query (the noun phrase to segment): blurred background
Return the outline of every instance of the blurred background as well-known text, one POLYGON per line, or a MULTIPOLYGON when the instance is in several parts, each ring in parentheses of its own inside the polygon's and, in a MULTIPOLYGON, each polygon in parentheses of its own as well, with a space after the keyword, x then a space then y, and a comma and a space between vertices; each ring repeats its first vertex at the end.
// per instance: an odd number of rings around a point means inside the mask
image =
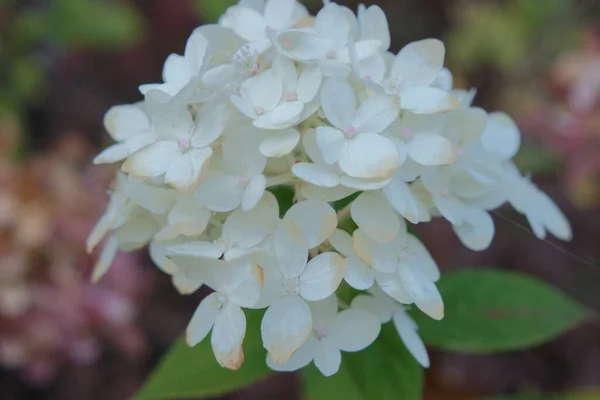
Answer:
MULTIPOLYGON (((108 143, 101 120, 110 105, 139 101, 138 84, 159 80, 163 61, 170 52, 182 53, 188 34, 200 23, 214 22, 231 0, 0 0, 0 399, 125 399, 136 391, 164 351, 182 331, 203 293, 186 297, 176 294, 168 278, 152 267, 146 253, 121 254, 108 276, 95 286, 88 282, 95 256, 84 253, 85 238, 106 204, 106 191, 114 170, 90 165, 92 156, 108 143)), ((436 36, 447 43, 447 64, 455 75, 456 87, 477 87, 476 104, 490 111, 506 110, 517 120, 525 140, 517 164, 560 204, 574 226, 574 242, 538 241, 521 218, 508 207, 496 212, 497 236, 490 250, 476 254, 463 248, 447 224, 439 220, 418 230, 442 270, 481 266, 494 266, 521 271, 548 281, 600 312, 600 0, 372 0, 364 3, 380 5, 389 17, 394 50, 413 40, 436 36)), ((426 400, 471 400, 494 394, 575 392, 600 387, 600 323, 592 321, 553 342, 528 351, 485 356, 471 356, 433 352, 433 367, 427 372, 426 400)), ((230 399, 300 399, 298 379, 293 375, 278 375, 234 395, 230 399)), ((312 11, 319 7, 317 0, 304 2, 312 11)), ((356 8, 357 0, 338 2, 356 8)))

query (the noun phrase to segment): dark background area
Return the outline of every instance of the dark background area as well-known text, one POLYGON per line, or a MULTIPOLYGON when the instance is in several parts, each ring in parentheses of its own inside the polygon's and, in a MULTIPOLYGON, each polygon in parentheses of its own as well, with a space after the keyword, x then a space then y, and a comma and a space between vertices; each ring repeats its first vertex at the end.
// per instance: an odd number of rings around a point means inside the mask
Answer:
MULTIPOLYGON (((159 81, 163 61, 169 53, 181 53, 191 31, 201 22, 213 22, 227 1, 177 0, 0 0, 0 311, 0 399, 126 399, 139 387, 164 351, 180 335, 204 292, 185 297, 176 293, 167 277, 154 268, 145 254, 121 255, 108 277, 97 286, 87 283, 95 255, 87 256, 84 246, 86 236, 105 206, 105 193, 113 172, 111 168, 91 166, 91 159, 108 141, 102 126, 103 115, 112 105, 139 101, 138 84, 159 81)), ((394 52, 410 41, 428 37, 442 38, 447 44, 447 61, 458 87, 477 87, 476 104, 490 110, 506 110, 517 120, 525 140, 517 162, 562 207, 574 226, 574 240, 567 244, 550 239, 539 242, 529 230, 526 221, 507 207, 496 211, 497 235, 490 249, 477 254, 464 249, 444 220, 421 226, 418 231, 443 271, 489 265, 520 271, 548 281, 591 308, 600 311, 600 3, 596 0, 380 0, 363 2, 380 5, 389 17, 394 52)), ((492 394, 528 392, 567 392, 600 387, 600 323, 591 321, 554 341, 529 351, 483 356, 433 352, 426 383, 426 399, 473 399, 492 394)), ((296 376, 277 375, 227 398, 236 399, 299 399, 296 376)), ((315 1, 306 3, 311 10, 320 5, 315 1)), ((339 1, 354 8, 358 1, 339 1)))

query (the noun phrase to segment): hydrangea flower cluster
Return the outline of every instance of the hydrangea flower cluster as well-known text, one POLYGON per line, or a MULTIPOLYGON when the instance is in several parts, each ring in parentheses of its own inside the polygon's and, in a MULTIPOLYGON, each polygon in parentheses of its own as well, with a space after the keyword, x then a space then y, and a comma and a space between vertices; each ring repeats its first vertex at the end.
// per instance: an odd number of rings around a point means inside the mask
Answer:
POLYGON ((171 54, 164 63, 163 82, 140 86, 144 102, 113 107, 105 117, 106 128, 116 142, 95 159, 96 164, 122 162, 108 208, 89 238, 89 250, 106 238, 94 275, 98 280, 108 269, 116 253, 148 246, 158 268, 170 275, 176 288, 185 295, 205 285, 215 291, 200 303, 187 328, 187 342, 193 347, 209 334, 217 362, 225 368, 236 369, 242 366, 246 319, 243 309, 266 309, 260 328, 268 365, 275 370, 293 371, 312 362, 327 376, 338 372, 342 353, 364 349, 377 338, 382 324, 392 320, 402 341, 424 367, 430 360, 405 306, 413 304, 435 320, 444 317, 443 301, 435 284, 441 272, 423 244, 406 227, 440 217, 449 221, 463 244, 473 250, 486 249, 495 235, 490 211, 507 202, 526 215, 537 237, 544 238, 547 231, 564 240, 571 237, 569 224, 552 200, 518 172, 511 160, 520 147, 520 133, 509 116, 472 107, 473 91, 452 90, 452 75, 443 66, 445 47, 438 39, 427 39, 408 44, 396 55, 389 52, 390 36, 386 18, 379 6, 359 7, 357 16, 347 8, 328 1, 314 18, 295 0, 243 0, 228 9, 217 24, 198 27, 187 41, 184 55, 171 54), (295 204, 281 217, 277 200, 269 189, 282 184, 295 188, 295 204), (363 293, 347 304, 335 297, 342 280, 363 293), (338 222, 351 217, 359 228, 349 233, 338 228, 338 222), (329 203, 356 195, 347 207, 336 211, 329 203))

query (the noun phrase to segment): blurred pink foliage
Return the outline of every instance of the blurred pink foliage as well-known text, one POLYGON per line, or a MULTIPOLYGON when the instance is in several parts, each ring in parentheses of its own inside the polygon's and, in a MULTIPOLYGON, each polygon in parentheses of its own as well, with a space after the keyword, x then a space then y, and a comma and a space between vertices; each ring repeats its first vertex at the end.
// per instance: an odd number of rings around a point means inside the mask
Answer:
MULTIPOLYGON (((112 171, 98 168, 81 171, 88 157, 88 144, 75 133, 65 137, 52 151, 33 156, 23 163, 14 162, 6 150, 0 157, 0 366, 21 370, 24 378, 36 384, 44 384, 51 381, 61 366, 66 364, 87 365, 94 363, 101 355, 104 349, 111 346, 130 357, 137 357, 143 354, 146 345, 143 333, 136 325, 139 305, 150 288, 152 279, 141 267, 141 255, 137 253, 119 255, 110 273, 98 284, 94 285, 89 280, 90 267, 95 257, 85 253, 85 239, 98 216, 103 210, 112 171)), ((7 123, 0 125, 0 141, 3 149, 13 149, 18 136, 18 126, 7 123)))
POLYGON ((580 48, 562 54, 550 69, 548 89, 552 96, 537 98, 532 109, 522 117, 521 122, 525 131, 530 133, 532 137, 547 144, 565 162, 565 169, 562 180, 573 203, 582 208, 597 206, 600 201, 600 32, 589 30, 580 48))

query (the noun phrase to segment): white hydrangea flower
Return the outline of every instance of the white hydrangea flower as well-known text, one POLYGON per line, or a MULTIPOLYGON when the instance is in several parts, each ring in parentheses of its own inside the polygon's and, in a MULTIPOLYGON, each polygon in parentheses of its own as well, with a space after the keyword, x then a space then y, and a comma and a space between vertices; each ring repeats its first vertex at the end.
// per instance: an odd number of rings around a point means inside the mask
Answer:
POLYGON ((267 355, 267 365, 275 371, 294 371, 300 369, 313 362, 320 371, 326 376, 331 376, 339 370, 341 362, 341 352, 354 352, 362 350, 374 342, 380 332, 381 324, 376 315, 370 312, 352 308, 338 311, 338 302, 337 297, 331 296, 324 300, 309 303, 313 323, 311 331, 306 341, 293 355, 289 360, 283 363, 276 363, 271 357, 267 355))
POLYGON ((400 165, 400 160, 398 154, 390 140, 380 134, 394 121, 398 114, 398 106, 392 97, 384 96, 377 96, 363 102, 357 110, 356 97, 351 85, 347 81, 340 78, 330 78, 325 83, 322 90, 321 101, 324 115, 333 126, 319 126, 316 130, 317 143, 327 164, 337 163, 342 171, 353 178, 389 178, 400 165))
POLYGON ((223 265, 199 266, 206 269, 206 283, 216 291, 204 298, 196 310, 186 330, 186 339, 189 346, 194 346, 203 340, 212 328, 211 342, 214 354, 220 365, 229 369, 235 370, 242 366, 244 358, 242 346, 246 329, 246 319, 241 307, 248 308, 254 306, 259 299, 262 285, 262 269, 248 258, 244 258, 229 262, 220 262, 223 265))
POLYGON ((211 145, 222 134, 230 114, 226 104, 218 103, 213 104, 208 103, 200 109, 200 114, 195 120, 186 108, 179 108, 153 118, 153 124, 158 140, 154 143, 133 154, 122 166, 123 171, 138 177, 147 178, 152 178, 164 175, 165 184, 169 185, 179 191, 190 192, 198 185, 203 166, 213 153, 211 145))
POLYGON ((382 324, 392 321, 401 339, 409 351, 417 361, 421 365, 427 369, 430 365, 430 360, 425 346, 418 334, 418 327, 412 318, 406 312, 405 307, 397 302, 375 287, 371 292, 371 295, 360 295, 355 297, 352 301, 351 306, 356 309, 366 311, 378 317, 382 324))
POLYGON ((403 304, 413 304, 435 320, 444 317, 443 301, 435 284, 441 273, 423 243, 408 232, 407 221, 415 225, 439 217, 446 219, 466 247, 476 251, 488 248, 496 231, 490 213, 507 202, 527 217, 536 236, 543 239, 548 232, 566 241, 573 236, 568 222, 552 200, 518 171, 511 161, 520 149, 521 135, 515 122, 503 113, 490 113, 472 106, 475 90, 452 90, 452 74, 443 66, 445 50, 440 40, 426 39, 405 45, 396 56, 390 53, 390 35, 386 14, 377 6, 359 6, 357 16, 348 8, 328 0, 314 18, 295 0, 242 0, 227 11, 218 24, 199 27, 192 32, 183 55, 171 54, 164 63, 163 82, 140 86, 145 101, 111 108, 104 117, 105 128, 116 142, 95 158, 95 164, 122 162, 107 209, 90 234, 87 245, 90 252, 104 241, 92 278, 98 281, 108 270, 117 252, 135 250, 147 245, 153 261, 181 294, 190 294, 205 285, 216 291, 202 301, 188 327, 188 342, 194 346, 212 331, 211 342, 219 365, 236 370, 243 362, 242 344, 246 330, 244 308, 266 309, 261 325, 261 335, 271 369, 295 370, 313 362, 324 375, 334 374, 340 367, 341 351, 359 351, 376 340, 381 324, 392 320, 402 340, 421 365, 429 366, 427 353, 403 304), (335 293, 343 279, 355 289, 370 291, 355 298, 350 306, 339 304, 335 293), (280 218, 277 185, 293 190, 293 206, 280 218), (345 205, 336 211, 329 203, 340 201, 345 205), (359 227, 351 233, 340 229, 353 224, 359 227))
POLYGON ((146 146, 156 142, 156 137, 151 128, 151 124, 142 104, 136 104, 134 105, 122 105, 112 107, 106 114, 104 118, 104 124, 105 128, 110 135, 117 143, 108 147, 94 158, 94 164, 112 163, 124 160, 132 154, 146 146))

